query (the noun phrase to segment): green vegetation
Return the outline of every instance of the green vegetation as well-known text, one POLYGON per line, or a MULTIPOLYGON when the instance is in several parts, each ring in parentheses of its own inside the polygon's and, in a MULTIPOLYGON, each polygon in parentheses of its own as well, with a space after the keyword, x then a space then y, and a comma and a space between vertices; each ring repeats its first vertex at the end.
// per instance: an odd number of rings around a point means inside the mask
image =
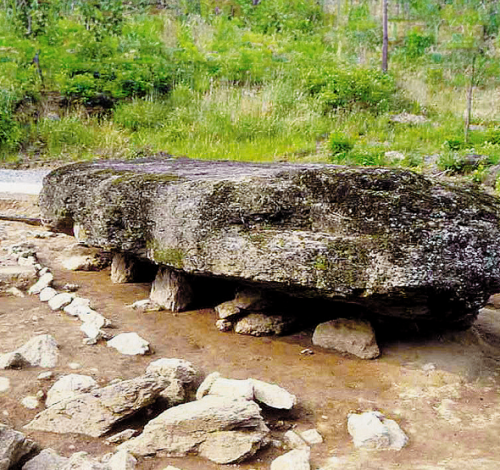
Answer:
POLYGON ((199 158, 329 162, 346 164, 426 166, 431 162, 443 170, 469 172, 473 181, 482 181, 489 166, 500 160, 500 134, 497 90, 500 83, 500 15, 494 2, 473 0, 451 2, 423 0, 391 2, 389 14, 390 49, 389 74, 381 73, 382 30, 379 1, 335 2, 330 8, 325 1, 309 0, 164 0, 155 4, 143 0, 3 0, 0 16, 0 161, 69 160, 122 157, 131 158, 162 152, 199 158), (474 63, 472 129, 464 134, 464 113, 474 63), (476 167, 466 163, 469 153, 485 156, 476 167), (425 116, 418 121, 410 115, 425 116))

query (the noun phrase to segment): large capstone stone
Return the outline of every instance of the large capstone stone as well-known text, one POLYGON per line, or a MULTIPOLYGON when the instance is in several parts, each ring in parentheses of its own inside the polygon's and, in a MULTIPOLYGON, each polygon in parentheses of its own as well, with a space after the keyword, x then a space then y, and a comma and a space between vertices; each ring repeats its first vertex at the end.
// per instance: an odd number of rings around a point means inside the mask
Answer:
POLYGON ((42 218, 52 230, 72 233, 75 225, 87 245, 144 257, 177 273, 196 274, 243 281, 249 285, 271 287, 296 296, 317 297, 354 303, 373 317, 396 317, 415 322, 431 322, 448 326, 469 324, 492 293, 500 290, 500 202, 477 190, 435 181, 404 169, 350 168, 330 165, 254 164, 164 158, 129 161, 103 161, 70 165, 58 169, 46 176, 40 199, 42 218))

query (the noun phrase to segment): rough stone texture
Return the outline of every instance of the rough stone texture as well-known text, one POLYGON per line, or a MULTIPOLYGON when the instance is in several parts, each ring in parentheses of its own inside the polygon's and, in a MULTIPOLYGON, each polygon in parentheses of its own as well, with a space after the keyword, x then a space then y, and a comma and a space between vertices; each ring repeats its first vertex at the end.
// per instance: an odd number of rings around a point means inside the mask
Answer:
POLYGON ((321 347, 355 355, 363 359, 372 359, 378 357, 380 353, 375 337, 375 334, 369 322, 361 320, 341 318, 322 323, 316 327, 312 340, 313 344, 321 347))
POLYGON ((59 355, 58 345, 55 339, 49 335, 40 335, 33 338, 16 350, 12 352, 0 355, 0 369, 24 367, 26 365, 51 368, 56 366, 59 355))
POLYGON ((58 310, 63 309, 63 308, 71 303, 73 299, 73 294, 67 293, 61 293, 52 297, 48 302, 49 307, 53 310, 58 310))
POLYGON ((169 268, 160 268, 153 283, 150 296, 151 301, 163 308, 174 312, 178 312, 185 309, 193 300, 193 292, 188 277, 182 273, 173 270, 169 268))
POLYGON ((37 274, 35 268, 31 266, 0 266, 0 291, 5 290, 11 287, 16 287, 21 289, 25 289, 37 280, 37 274))
POLYGON ((500 291, 500 202, 474 189, 437 182, 404 169, 350 168, 328 165, 252 164, 166 158, 128 161, 104 161, 69 165, 55 170, 46 177, 40 199, 42 219, 55 230, 71 233, 74 225, 78 226, 86 244, 145 257, 157 263, 188 273, 211 275, 263 284, 297 295, 327 298, 358 303, 374 316, 405 318, 413 322, 462 325, 470 324, 491 293, 500 291))
POLYGON ((234 330, 236 333, 255 336, 274 335, 279 335, 285 333, 294 323, 294 318, 288 318, 281 315, 269 315, 261 313, 252 313, 236 321, 234 326, 234 330))
POLYGON ((383 449, 400 450, 408 443, 408 438, 395 421, 387 419, 380 413, 375 411, 371 411, 360 414, 350 414, 348 418, 348 432, 353 438, 354 446, 372 449, 383 449))
POLYGON ((37 445, 32 441, 28 439, 21 433, 12 429, 0 423, 0 470, 8 470, 16 465, 23 457, 36 449, 37 445))
POLYGON ((39 407, 40 403, 37 397, 35 396, 25 396, 21 401, 21 403, 25 408, 30 409, 35 409, 39 407))
POLYGON ((40 301, 45 302, 47 302, 57 295, 57 291, 54 289, 50 287, 46 287, 41 291, 39 295, 40 301))
POLYGON ((183 359, 169 358, 161 358, 150 363, 146 370, 146 374, 156 374, 173 380, 177 380, 184 384, 189 384, 193 382, 196 377, 197 373, 192 363, 183 359))
POLYGON ((97 383, 92 377, 78 374, 70 374, 59 378, 49 390, 48 390, 45 404, 48 408, 56 403, 69 398, 73 398, 82 393, 89 392, 91 389, 99 387, 97 383))
POLYGON ((52 449, 48 448, 43 450, 35 457, 22 466, 22 470, 61 470, 68 461, 69 459, 65 457, 60 456, 52 449))
POLYGON ((51 285, 53 280, 53 276, 51 272, 47 272, 43 274, 42 274, 36 283, 29 288, 28 293, 31 294, 40 294, 41 291, 51 285))
POLYGON ((310 459, 310 453, 309 449, 295 449, 275 459, 271 464, 270 470, 310 470, 309 457, 310 459))
POLYGON ((107 465, 110 470, 134 470, 138 461, 130 454, 127 451, 121 450, 116 453, 108 460, 107 465))
POLYGON ((111 444, 120 444, 128 440, 134 436, 137 432, 136 430, 132 429, 126 429, 106 439, 107 442, 111 444))
POLYGON ((10 389, 10 381, 9 379, 4 377, 0 377, 0 393, 3 393, 10 389))
POLYGON ((101 463, 94 459, 85 452, 77 452, 71 456, 61 469, 62 470, 110 470, 106 464, 101 463))
POLYGON ((229 399, 225 397, 207 396, 199 400, 170 408, 148 423, 141 435, 122 444, 119 449, 129 450, 132 454, 140 456, 160 453, 172 456, 182 456, 193 453, 198 453, 217 463, 225 463, 238 462, 254 454, 262 444, 269 431, 265 425, 257 404, 251 401, 239 399, 229 399))
POLYGON ((116 336, 107 343, 108 347, 112 347, 116 349, 121 353, 125 355, 144 355, 150 351, 149 343, 137 334, 138 333, 123 333, 116 336))
MULTIPOLYGON (((171 384, 170 380, 159 375, 145 375, 101 388, 97 388, 88 393, 84 393, 57 403, 38 414, 25 428, 29 429, 61 433, 78 433, 98 437, 109 431, 114 424, 133 414, 138 410, 151 404, 161 396, 165 398, 165 391, 171 384)), ((178 396, 176 395, 171 397, 174 403, 178 402, 178 396)))
POLYGON ((315 429, 310 429, 300 433, 301 438, 305 440, 309 445, 313 445, 320 444, 324 441, 320 433, 315 429))
POLYGON ((284 435, 284 440, 288 447, 292 449, 305 449, 309 448, 309 447, 305 440, 299 435, 293 431, 289 429, 284 435))
POLYGON ((218 371, 208 375, 198 388, 196 395, 197 401, 207 395, 225 397, 235 399, 255 400, 269 407, 279 409, 291 409, 296 403, 296 397, 277 385, 250 378, 245 380, 229 379, 221 377, 218 371))
POLYGON ((125 283, 132 282, 134 275, 134 261, 135 260, 123 253, 115 253, 112 260, 111 267, 111 281, 114 283, 125 283))

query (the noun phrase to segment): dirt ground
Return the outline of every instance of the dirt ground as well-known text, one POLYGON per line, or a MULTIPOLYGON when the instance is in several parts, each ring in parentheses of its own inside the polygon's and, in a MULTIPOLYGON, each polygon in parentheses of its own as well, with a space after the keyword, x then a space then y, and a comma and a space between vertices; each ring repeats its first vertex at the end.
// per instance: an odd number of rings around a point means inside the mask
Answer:
MULTIPOLYGON (((340 355, 312 346, 312 331, 304 331, 288 336, 259 338, 219 332, 215 327, 216 315, 212 308, 175 314, 167 312, 138 313, 127 306, 135 301, 148 297, 150 284, 111 284, 108 272, 73 272, 62 269, 59 257, 61 249, 75 242, 73 238, 62 235, 47 239, 34 238, 34 233, 46 229, 15 222, 0 221, 0 262, 7 262, 6 246, 28 239, 36 245, 39 260, 54 272, 56 288, 68 283, 79 284, 78 296, 91 298, 93 307, 112 321, 116 328, 113 333, 134 331, 150 342, 155 351, 152 356, 135 357, 123 356, 103 343, 93 346, 83 345, 78 322, 63 313, 55 313, 35 296, 17 297, 0 294, 0 353, 12 351, 37 334, 51 333, 59 343, 61 355, 52 380, 42 381, 36 378, 44 369, 1 370, 0 376, 10 379, 10 390, 0 394, 0 421, 20 431, 41 409, 28 410, 21 403, 22 398, 42 390, 46 392, 58 377, 74 372, 90 375, 103 385, 116 378, 130 378, 142 374, 150 362, 162 357, 181 358, 191 361, 202 377, 216 370, 226 377, 243 379, 251 377, 278 384, 298 396, 298 405, 293 411, 268 417, 273 434, 278 440, 287 429, 304 430, 317 427, 324 439, 324 443, 311 447, 311 469, 321 468, 331 456, 345 461, 339 468, 346 469, 491 470, 500 468, 500 385, 499 378, 500 350, 490 344, 500 339, 490 336, 487 343, 473 330, 431 338, 394 341, 380 344, 382 355, 377 360, 366 361, 340 355), (377 409, 398 422, 409 438, 409 445, 400 451, 365 451, 355 449, 347 430, 347 413, 377 409), (306 347, 314 351, 310 356, 301 353, 306 347)), ((244 464, 221 466, 195 457, 141 459, 137 469, 160 470, 171 464, 184 470, 230 468, 245 470, 269 468, 272 459, 285 452, 285 448, 271 446, 244 464)), ((23 431, 45 448, 50 447, 67 456, 77 451, 85 451, 97 457, 114 450, 114 446, 87 436, 23 431)), ((14 198, 0 195, 0 213, 36 215, 35 198, 26 196, 14 198)), ((139 426, 148 417, 145 412, 131 423, 139 426)), ((490 321, 496 321, 491 311, 490 321)))

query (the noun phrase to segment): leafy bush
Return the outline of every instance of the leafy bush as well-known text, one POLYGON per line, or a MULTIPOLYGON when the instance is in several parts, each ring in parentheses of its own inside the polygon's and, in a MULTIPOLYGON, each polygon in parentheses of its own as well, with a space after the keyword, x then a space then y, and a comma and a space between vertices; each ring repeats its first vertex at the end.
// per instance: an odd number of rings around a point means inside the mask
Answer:
POLYGON ((409 58, 415 59, 424 55, 426 51, 434 42, 433 36, 423 34, 415 29, 407 34, 404 40, 404 47, 405 55, 409 58))
POLYGON ((346 155, 352 150, 354 146, 352 142, 344 133, 338 132, 334 132, 330 135, 329 142, 329 147, 332 156, 336 156, 340 154, 346 155))

